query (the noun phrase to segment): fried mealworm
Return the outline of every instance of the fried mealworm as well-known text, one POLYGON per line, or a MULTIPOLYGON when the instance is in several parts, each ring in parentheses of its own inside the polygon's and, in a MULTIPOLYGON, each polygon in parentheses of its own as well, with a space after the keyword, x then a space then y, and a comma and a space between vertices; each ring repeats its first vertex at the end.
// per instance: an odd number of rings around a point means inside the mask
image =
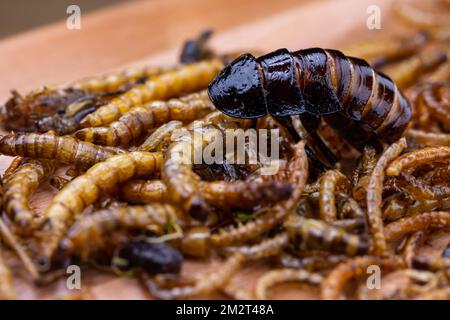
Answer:
POLYGON ((440 288, 423 293, 414 298, 417 300, 450 300, 450 287, 443 287, 445 288, 440 288))
POLYGON ((428 132, 421 130, 414 129, 410 129, 406 131, 406 137, 414 139, 418 143, 424 146, 445 146, 450 147, 450 134, 440 133, 428 132))
POLYGON ((39 278, 39 274, 36 265, 32 261, 29 255, 24 248, 17 238, 11 231, 8 225, 4 221, 0 216, 0 239, 3 239, 6 244, 15 252, 22 262, 25 268, 30 275, 35 280, 39 278))
POLYGON ((12 275, 11 271, 4 260, 2 254, 2 248, 0 245, 0 300, 13 300, 16 298, 16 294, 14 289, 12 275))
POLYGON ((83 90, 94 93, 98 93, 113 92, 121 90, 124 87, 131 86, 146 80, 150 78, 161 74, 170 70, 169 68, 159 67, 146 67, 144 68, 130 68, 126 70, 118 72, 111 72, 103 75, 85 78, 77 81, 71 84, 70 87, 83 90))
POLYGON ((428 109, 432 118, 439 123, 442 123, 446 129, 450 129, 450 82, 449 81, 445 82, 440 82, 428 84, 424 85, 424 87, 422 92, 423 102, 428 109))
POLYGON ((211 251, 210 234, 210 230, 206 227, 201 226, 197 227, 190 228, 186 233, 185 232, 181 241, 181 250, 183 253, 193 257, 202 258, 209 256, 211 251))
POLYGON ((412 264, 414 257, 415 259, 417 247, 421 244, 424 238, 424 232, 420 231, 419 231, 412 233, 408 240, 403 251, 403 258, 407 267, 412 269, 412 264))
POLYGON ((399 156, 403 149, 407 147, 406 139, 402 137, 399 141, 393 144, 386 149, 378 160, 371 174, 367 192, 367 214, 369 225, 369 229, 372 236, 373 246, 373 252, 378 255, 385 255, 387 250, 385 236, 383 230, 382 212, 381 208, 382 202, 382 193, 385 168, 392 160, 399 156))
POLYGON ((376 150, 369 146, 365 146, 362 156, 359 161, 356 169, 354 170, 352 179, 353 185, 352 196, 358 201, 362 201, 366 198, 368 185, 370 180, 370 175, 375 166, 377 161, 376 150))
POLYGON ((194 92, 205 88, 222 66, 221 62, 217 60, 209 60, 187 65, 183 65, 166 73, 151 78, 143 84, 137 85, 122 95, 114 99, 108 104, 98 109, 84 118, 81 123, 81 127, 96 127, 106 125, 118 119, 124 114, 134 107, 155 100, 161 100, 179 95, 183 93, 194 92))
POLYGON ((311 273, 305 270, 291 269, 282 269, 280 270, 273 270, 267 272, 259 278, 255 286, 255 298, 259 300, 264 300, 268 299, 268 290, 276 285, 287 282, 305 282, 312 285, 320 285, 323 279, 322 275, 315 273, 311 273))
POLYGON ((389 176, 398 176, 402 172, 410 168, 420 166, 429 163, 442 160, 446 160, 450 158, 450 147, 442 146, 437 147, 429 147, 416 150, 406 153, 394 160, 390 163, 386 170, 386 174, 389 176))
POLYGON ((284 232, 270 238, 263 240, 259 243, 250 246, 246 246, 226 247, 225 252, 233 253, 238 252, 243 255, 249 260, 256 260, 279 254, 283 249, 289 242, 289 238, 288 233, 284 232))
POLYGON ((60 176, 52 176, 49 181, 50 185, 56 189, 59 190, 64 189, 62 188, 70 182, 70 180, 60 176))
POLYGON ((176 299, 184 299, 203 294, 207 294, 215 290, 222 288, 236 272, 241 266, 245 260, 244 256, 238 253, 236 253, 228 258, 217 271, 211 272, 199 278, 194 284, 189 286, 177 287, 170 289, 160 289, 152 280, 146 281, 146 286, 147 288, 153 296, 159 299, 169 300, 176 299))
POLYGON ((165 204, 154 204, 143 206, 130 206, 113 208, 97 211, 92 214, 77 221, 70 227, 64 239, 60 242, 60 247, 65 254, 71 254, 78 253, 83 260, 87 259, 91 253, 102 247, 105 236, 118 229, 147 229, 160 234, 164 233, 164 228, 169 222, 177 223, 179 215, 176 208, 165 204))
POLYGON ((335 193, 338 189, 344 192, 348 192, 350 188, 350 183, 346 177, 342 173, 337 170, 329 170, 324 173, 320 178, 319 201, 320 215, 322 219, 328 223, 331 223, 336 220, 337 217, 335 199, 335 193))
POLYGON ((172 133, 176 130, 180 129, 183 124, 181 121, 176 121, 174 120, 162 125, 149 135, 141 145, 136 149, 139 151, 153 152, 158 151, 162 151, 164 145, 169 143, 172 133))
POLYGON ((279 263, 284 267, 289 268, 300 269, 304 269, 311 272, 314 272, 331 268, 344 261, 349 257, 345 255, 332 255, 328 254, 322 255, 310 255, 298 257, 287 254, 282 254, 279 259, 279 263))
POLYGON ((211 240, 214 245, 223 246, 228 246, 237 243, 241 243, 251 239, 255 239, 281 222, 295 210, 303 191, 308 175, 308 160, 304 148, 304 142, 300 142, 294 146, 294 154, 288 166, 289 180, 293 188, 293 192, 290 198, 278 203, 260 216, 245 224, 242 224, 235 228, 226 229, 222 229, 217 233, 211 235, 211 240))
POLYGON ((75 133, 75 137, 81 140, 103 145, 114 146, 125 145, 140 138, 147 131, 173 120, 176 120, 188 123, 211 112, 213 107, 205 91, 199 93, 195 93, 182 98, 176 98, 166 101, 155 101, 139 106, 134 107, 128 112, 123 115, 116 121, 104 127, 83 128, 75 133))
POLYGON ((120 188, 120 195, 121 199, 131 203, 140 204, 147 204, 157 202, 168 202, 170 199, 170 194, 168 193, 166 185, 160 180, 130 180, 123 184, 120 188))
POLYGON ((422 199, 433 200, 446 198, 450 197, 450 187, 443 185, 432 185, 428 184, 422 180, 408 174, 402 173, 400 176, 400 187, 407 193, 415 199, 422 199))
POLYGON ((403 89, 408 87, 415 82, 416 78, 423 74, 434 70, 437 68, 448 59, 446 51, 436 50, 430 51, 432 52, 426 51, 422 52, 409 58, 404 61, 399 62, 398 64, 388 68, 385 71, 387 75, 391 77, 396 84, 398 88, 403 89))
POLYGON ((416 27, 423 28, 431 28, 445 26, 449 26, 450 17, 446 14, 439 14, 427 12, 423 11, 412 6, 402 1, 396 0, 393 7, 394 11, 400 18, 416 27))
POLYGON ((35 133, 27 133, 25 134, 13 134, 4 136, 0 136, 0 153, 7 155, 14 156, 18 155, 23 157, 36 158, 55 160, 65 164, 72 164, 79 168, 87 169, 97 162, 100 162, 116 154, 125 152, 117 148, 103 147, 87 142, 80 141, 70 136, 62 136, 60 137, 50 133, 39 134, 35 133))
POLYGON ((29 198, 43 181, 51 175, 55 169, 55 163, 50 160, 33 160, 29 159, 24 161, 19 167, 4 180, 4 209, 9 218, 13 221, 16 228, 15 230, 23 234, 28 234, 36 224, 35 220, 37 216, 29 206, 29 198))
POLYGON ((24 158, 19 156, 15 156, 9 165, 4 172, 3 176, 3 180, 5 179, 13 173, 21 164, 24 160, 24 158))
POLYGON ((415 53, 429 41, 429 35, 425 32, 421 32, 412 37, 383 39, 378 41, 369 41, 353 44, 345 48, 342 52, 348 56, 357 57, 370 62, 376 69, 387 63, 393 61, 407 57, 415 53))
POLYGON ((292 243, 302 250, 320 250, 335 253, 345 253, 350 256, 366 253, 369 246, 368 241, 363 237, 346 232, 344 229, 328 225, 322 221, 314 219, 309 219, 297 216, 290 216, 284 224, 292 243))
POLYGON ((395 269, 403 266, 403 262, 399 258, 393 257, 382 258, 373 256, 361 256, 359 257, 355 257, 341 263, 334 268, 326 277, 322 282, 321 293, 321 298, 325 300, 334 300, 342 298, 342 293, 345 285, 349 280, 363 276, 368 276, 367 268, 371 265, 375 265, 379 267, 390 269, 395 269))
POLYGON ((41 228, 41 238, 42 252, 39 263, 44 265, 48 265, 60 241, 68 227, 72 222, 76 215, 80 213, 91 204, 93 204, 103 194, 108 194, 118 185, 132 178, 137 178, 149 175, 159 170, 162 164, 163 158, 161 153, 133 152, 114 156, 104 161, 93 166, 84 174, 72 180, 61 190, 56 194, 43 216, 43 222, 41 228))
POLYGON ((435 211, 433 212, 427 212, 414 214, 410 216, 400 219, 389 224, 384 228, 384 233, 386 240, 392 240, 397 239, 409 233, 417 231, 425 231, 431 228, 446 228, 450 226, 450 212, 440 211, 435 211))

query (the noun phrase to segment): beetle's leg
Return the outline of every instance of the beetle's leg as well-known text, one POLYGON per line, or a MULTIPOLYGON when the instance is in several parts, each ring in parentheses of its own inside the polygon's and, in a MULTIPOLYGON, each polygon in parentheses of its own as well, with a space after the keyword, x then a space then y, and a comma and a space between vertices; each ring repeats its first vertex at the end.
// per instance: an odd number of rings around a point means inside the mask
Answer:
MULTIPOLYGON (((283 117, 273 116, 276 121, 278 122, 287 129, 289 133, 295 141, 296 142, 300 141, 302 139, 293 125, 291 118, 289 116, 285 117, 283 117)), ((320 161, 313 150, 307 145, 305 145, 305 151, 312 164, 317 167, 318 167, 319 170, 324 171, 327 169, 327 166, 320 161)))
POLYGON ((304 113, 299 116, 303 126, 317 145, 320 150, 327 159, 332 166, 337 162, 337 158, 334 154, 326 145, 321 138, 317 132, 318 128, 319 128, 320 120, 319 116, 313 115, 306 113, 304 113))

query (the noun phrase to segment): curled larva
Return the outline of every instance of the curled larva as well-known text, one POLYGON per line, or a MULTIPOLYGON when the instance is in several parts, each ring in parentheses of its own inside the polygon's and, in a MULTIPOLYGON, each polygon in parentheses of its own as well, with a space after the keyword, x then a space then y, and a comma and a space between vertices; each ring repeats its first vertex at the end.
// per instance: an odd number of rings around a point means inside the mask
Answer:
POLYGON ((75 133, 75 137, 81 140, 91 142, 96 144, 112 146, 126 145, 140 138, 146 132, 151 129, 174 120, 180 121, 188 123, 211 112, 213 107, 205 91, 204 92, 192 94, 182 98, 176 98, 166 101, 156 101, 135 107, 123 115, 116 121, 104 127, 83 128, 75 133))
POLYGON ((62 136, 60 137, 50 133, 39 134, 35 133, 27 133, 25 134, 13 134, 4 136, 0 136, 0 153, 6 155, 55 160, 65 164, 72 164, 79 168, 86 169, 98 162, 103 161, 116 154, 125 152, 122 149, 98 146, 88 142, 80 141, 70 136, 62 136))
POLYGON ((419 231, 425 231, 431 228, 448 228, 450 225, 450 212, 440 211, 435 211, 433 212, 418 213, 407 217, 402 218, 387 225, 384 229, 384 233, 386 240, 394 240, 412 232, 419 231))
POLYGON ((150 175, 160 170, 163 158, 161 153, 133 152, 114 156, 101 163, 96 164, 84 174, 72 180, 61 190, 56 194, 49 206, 43 215, 43 220, 41 228, 41 243, 42 249, 39 263, 46 265, 52 257, 57 247, 59 242, 77 214, 79 214, 91 204, 93 204, 103 194, 108 194, 121 183, 132 178, 137 178, 150 175))
POLYGON ((367 192, 367 214, 369 225, 369 229, 372 236, 373 244, 373 252, 378 255, 386 255, 386 242, 383 230, 382 209, 381 211, 382 199, 382 194, 384 175, 385 169, 389 162, 399 156, 403 149, 407 147, 406 138, 401 138, 400 140, 387 148, 378 160, 371 174, 367 192))
POLYGON ((334 268, 326 277, 322 282, 321 291, 321 298, 325 300, 334 300, 342 298, 345 284, 351 279, 363 276, 368 276, 367 269, 371 264, 382 268, 393 269, 401 268, 403 266, 403 262, 398 257, 391 257, 383 258, 372 256, 361 256, 359 257, 355 257, 341 263, 334 268))
POLYGON ((241 243, 251 239, 255 239, 265 232, 266 232, 282 222, 288 216, 295 210, 302 195, 303 191, 308 175, 308 160, 304 148, 304 142, 301 141, 294 146, 294 154, 288 166, 289 183, 291 183, 293 190, 291 197, 278 203, 273 207, 251 221, 233 228, 220 229, 219 232, 211 235, 211 240, 214 245, 223 246, 228 246, 237 243, 241 243))
POLYGON ((268 299, 268 290, 278 284, 289 282, 304 282, 313 285, 320 285, 322 281, 323 277, 319 274, 315 273, 311 273, 305 270, 299 269, 282 269, 280 270, 275 270, 269 271, 260 277, 257 282, 255 286, 255 298, 259 300, 264 300, 268 299))
POLYGON ((170 223, 177 223, 180 215, 178 211, 175 207, 164 204, 153 204, 144 206, 130 206, 104 209, 96 212, 75 222, 68 231, 64 239, 61 241, 60 246, 65 254, 79 254, 82 259, 86 260, 91 253, 101 248, 107 235, 116 230, 123 229, 145 229, 150 230, 158 234, 162 234, 166 225, 170 223))
POLYGON ((210 293, 215 290, 223 288, 228 283, 230 278, 234 275, 241 266, 245 260, 244 256, 238 253, 236 253, 228 258, 217 270, 203 275, 196 280, 194 284, 186 286, 172 288, 170 289, 162 289, 153 281, 147 278, 145 282, 147 288, 152 295, 157 298, 166 300, 175 299, 184 299, 196 296, 210 293))
POLYGON ((342 173, 337 170, 329 170, 322 175, 320 179, 320 186, 319 193, 320 191, 319 202, 320 214, 321 218, 327 222, 327 223, 331 223, 336 220, 337 215, 336 211, 335 196, 335 192, 338 190, 345 192, 348 192, 350 188, 350 183, 346 177, 342 173))
POLYGON ((4 180, 4 209, 6 213, 13 222, 16 228, 16 230, 22 234, 26 234, 30 232, 32 228, 36 226, 36 222, 35 220, 37 216, 29 206, 29 198, 43 181, 52 174, 55 168, 55 163, 50 160, 34 160, 30 159, 24 161, 19 167, 4 180))
POLYGON ((114 99, 106 105, 101 107, 94 112, 86 116, 81 123, 81 127, 93 127, 104 126, 118 119, 132 108, 154 100, 162 100, 179 95, 183 93, 189 93, 204 89, 222 67, 222 63, 218 60, 209 60, 187 65, 183 65, 175 69, 151 78, 144 83, 135 86, 125 93, 114 99))
POLYGON ((450 147, 441 146, 439 147, 429 147, 416 150, 406 153, 394 160, 390 163, 386 170, 386 174, 389 176, 398 176, 402 172, 410 168, 413 168, 436 161, 448 160, 450 157, 450 147))

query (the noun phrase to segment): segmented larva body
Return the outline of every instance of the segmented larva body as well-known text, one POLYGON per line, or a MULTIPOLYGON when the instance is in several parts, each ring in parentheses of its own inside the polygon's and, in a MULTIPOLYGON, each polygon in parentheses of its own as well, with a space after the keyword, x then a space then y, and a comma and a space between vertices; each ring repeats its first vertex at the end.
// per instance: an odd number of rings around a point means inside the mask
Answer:
POLYGON ((170 200, 170 195, 165 184, 160 180, 132 180, 128 181, 120 187, 120 193, 121 199, 125 200, 125 201, 137 204, 147 204, 157 202, 166 202, 170 200))
POLYGON ((68 182, 69 184, 70 180, 60 176, 52 176, 49 181, 50 185, 56 189, 59 190, 63 189, 63 188, 68 182))
POLYGON ((374 67, 379 67, 388 62, 406 57, 415 53, 428 42, 429 38, 428 34, 424 32, 420 32, 415 37, 401 38, 394 38, 368 41, 351 45, 345 48, 343 52, 345 55, 353 57, 358 57, 367 61, 374 67))
POLYGON ((13 284, 13 279, 11 271, 7 265, 6 264, 2 256, 2 249, 0 246, 0 300, 14 300, 16 297, 16 295, 13 284))
POLYGON ((386 166, 394 159, 400 155, 403 149, 407 147, 407 143, 405 138, 401 138, 399 141, 393 144, 386 149, 378 160, 371 174, 367 192, 367 214, 369 225, 369 229, 372 236, 373 244, 373 252, 378 255, 385 255, 387 251, 386 241, 383 229, 384 229, 383 223, 381 205, 382 207, 382 197, 384 174, 386 166))
POLYGON ((445 288, 440 288, 423 293, 414 298, 417 300, 450 300, 450 287, 443 287, 445 288))
POLYGON ((401 259, 394 257, 383 258, 372 256, 362 256, 360 257, 355 257, 341 263, 334 268, 326 277, 322 283, 321 292, 321 298, 325 300, 334 300, 342 298, 343 290, 346 283, 353 278, 364 276, 367 276, 367 267, 371 265, 375 265, 382 268, 393 269, 399 268, 403 266, 401 259))
POLYGON ((294 211, 302 195, 308 176, 308 161, 304 147, 304 142, 301 141, 293 146, 293 157, 290 161, 288 168, 289 182, 291 183, 293 190, 291 197, 278 203, 260 216, 256 217, 254 220, 234 228, 221 229, 218 233, 211 235, 211 240, 214 245, 221 246, 227 246, 238 243, 241 243, 251 239, 256 239, 265 232, 270 230, 281 222, 294 211))
POLYGON ((450 147, 442 146, 438 147, 429 147, 416 150, 406 153, 394 160, 390 163, 386 170, 386 174, 389 176, 398 176, 402 172, 406 170, 437 161, 445 161, 450 159, 450 147))
POLYGON ((42 182, 54 172, 55 164, 52 160, 30 160, 25 161, 12 173, 4 180, 4 209, 6 213, 14 223, 17 231, 25 234, 30 231, 32 227, 36 225, 36 215, 30 207, 29 204, 29 198, 42 182))
POLYGON ((392 240, 397 239, 409 233, 417 231, 425 231, 432 228, 448 228, 450 225, 450 212, 440 211, 436 211, 432 212, 419 213, 406 217, 402 218, 387 225, 384 229, 385 238, 388 240, 392 240))
POLYGON ((420 179, 408 174, 403 173, 400 175, 401 179, 399 185, 403 190, 415 199, 424 199, 433 200, 446 198, 450 197, 450 187, 443 185, 431 185, 427 183, 420 179))
POLYGON ((233 253, 238 252, 246 257, 247 260, 256 260, 279 254, 283 249, 289 242, 289 237, 287 233, 283 232, 271 238, 263 240, 259 243, 254 245, 249 246, 227 247, 225 249, 226 252, 231 252, 233 253))
MULTIPOLYGON (((255 180, 250 181, 234 181, 232 182, 218 181, 209 182, 205 181, 200 181, 198 186, 200 193, 207 204, 217 207, 236 208, 250 208, 259 204, 282 199, 288 197, 291 192, 291 187, 287 184, 269 181, 255 180)), ((121 188, 121 194, 123 199, 135 203, 146 203, 171 201, 170 194, 166 185, 160 180, 152 180, 148 181, 142 180, 132 180, 124 184, 121 188)))
POLYGON ((416 251, 422 242, 425 236, 424 232, 420 231, 417 231, 412 234, 408 240, 403 251, 403 258, 408 268, 413 268, 412 263, 416 255, 416 251))
POLYGON ((448 59, 446 51, 436 50, 433 51, 425 51, 411 57, 395 65, 384 70, 392 79, 401 90, 405 89, 414 83, 420 75, 434 70, 448 59))
POLYGON ((360 59, 345 56, 340 51, 317 49, 308 49, 291 53, 297 69, 297 82, 300 86, 306 101, 311 98, 311 103, 321 100, 320 96, 326 94, 314 86, 314 81, 318 76, 326 78, 334 92, 332 92, 338 99, 344 111, 325 116, 325 120, 353 145, 361 149, 375 137, 387 143, 391 143, 399 139, 406 128, 411 117, 411 108, 406 98, 397 88, 394 82, 383 74, 377 72, 366 62, 360 59))
POLYGON ((98 146, 88 142, 80 141, 70 136, 59 136, 49 133, 40 134, 34 133, 26 133, 24 134, 13 134, 5 136, 0 136, 0 153, 6 155, 15 156, 17 155, 30 158, 37 158, 55 160, 65 164, 72 164, 79 168, 86 169, 98 162, 101 162, 114 155, 123 152, 123 150, 114 148, 98 146))
POLYGON ((428 132, 421 130, 414 129, 410 129, 406 131, 406 136, 413 139, 421 145, 426 146, 445 146, 450 147, 450 134, 440 133, 428 132))
POLYGON ((287 254, 283 254, 279 259, 279 263, 283 266, 287 268, 302 269, 309 271, 316 271, 320 270, 329 269, 344 261, 348 259, 348 256, 344 255, 313 255, 307 256, 297 257, 287 254))
POLYGON ((444 129, 450 130, 450 81, 441 82, 426 84, 423 89, 422 94, 423 98, 423 102, 428 109, 431 116, 436 122, 444 124, 444 129))
POLYGON ((80 213, 91 204, 98 200, 100 196, 109 193, 120 184, 130 179, 142 177, 150 175, 158 171, 162 165, 163 157, 161 153, 133 152, 114 156, 104 161, 93 166, 84 174, 72 180, 61 190, 56 194, 43 216, 44 220, 42 226, 42 255, 43 263, 48 262, 51 258, 57 247, 60 240, 76 215, 80 213))
POLYGON ((87 259, 91 253, 101 248, 104 243, 105 236, 116 230, 143 229, 148 229, 153 231, 158 234, 163 234, 165 226, 169 223, 177 221, 180 214, 176 208, 172 206, 164 204, 153 204, 144 206, 131 206, 112 208, 101 210, 79 220, 72 225, 59 245, 65 254, 71 254, 78 253, 83 260, 87 259))
POLYGON ((3 174, 3 179, 5 179, 13 173, 21 164, 24 160, 24 158, 19 156, 17 156, 13 158, 13 159, 5 170, 3 174))
POLYGON ((320 215, 322 219, 328 223, 331 223, 336 220, 337 217, 335 199, 335 193, 339 187, 339 189, 344 192, 348 192, 350 188, 350 183, 347 178, 343 174, 336 170, 329 170, 322 175, 320 179, 320 192, 319 201, 320 215))
POLYGON ((161 289, 152 281, 147 281, 146 285, 151 294, 157 298, 166 300, 173 299, 184 299, 204 294, 207 294, 215 290, 223 288, 228 283, 230 278, 240 269, 245 260, 244 256, 238 253, 236 253, 228 258, 221 266, 217 271, 211 272, 197 279, 197 281, 192 285, 181 287, 177 287, 170 289, 161 289))
POLYGON ((255 286, 255 298, 258 300, 264 300, 268 299, 268 292, 270 288, 282 283, 289 282, 304 282, 313 285, 320 285, 323 279, 322 275, 315 273, 311 273, 305 270, 291 269, 283 269, 279 270, 273 270, 267 272, 259 278, 255 286))
POLYGON ((76 82, 71 85, 72 88, 79 89, 94 93, 114 92, 123 88, 124 86, 136 83, 161 74, 170 70, 169 68, 157 67, 150 67, 148 68, 132 68, 119 72, 113 72, 102 75, 82 79, 76 82))
POLYGON ((137 85, 122 95, 114 99, 108 104, 100 108, 93 113, 88 115, 80 124, 84 127, 96 127, 106 125, 120 118, 120 116, 127 112, 132 108, 153 100, 162 100, 182 94, 198 91, 204 89, 222 67, 222 63, 218 60, 209 60, 187 65, 183 65, 166 73, 153 77, 142 84, 137 85))
POLYGON ((174 131, 180 129, 184 124, 180 121, 176 121, 174 120, 162 125, 150 134, 145 140, 137 149, 139 151, 145 151, 149 152, 162 151, 166 144, 168 145, 170 141, 171 136, 174 131))
POLYGON ((205 91, 204 92, 192 94, 182 98, 178 98, 167 101, 156 101, 145 104, 141 106, 136 106, 122 116, 116 121, 111 123, 105 127, 97 127, 81 129, 75 133, 75 137, 87 141, 97 144, 112 146, 125 145, 140 138, 147 131, 173 120, 177 120, 188 123, 211 112, 213 107, 205 91))
POLYGON ((309 219, 297 216, 292 216, 285 222, 284 226, 292 242, 302 250, 317 250, 328 251, 334 253, 345 253, 350 256, 367 253, 369 245, 368 240, 356 235, 348 233, 344 229, 328 225, 324 221, 313 219, 309 219))

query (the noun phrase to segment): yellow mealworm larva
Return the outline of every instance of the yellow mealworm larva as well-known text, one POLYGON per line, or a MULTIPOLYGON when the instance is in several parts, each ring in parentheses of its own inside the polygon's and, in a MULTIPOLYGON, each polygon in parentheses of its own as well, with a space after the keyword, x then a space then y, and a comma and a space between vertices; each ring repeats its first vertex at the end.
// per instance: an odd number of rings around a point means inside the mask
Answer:
POLYGON ((367 212, 370 232, 372 236, 373 244, 373 252, 378 255, 386 255, 386 242, 383 230, 382 209, 381 211, 382 199, 382 193, 385 168, 392 160, 399 156, 403 149, 407 147, 406 138, 401 138, 400 140, 387 148, 378 160, 371 174, 367 192, 367 212))

